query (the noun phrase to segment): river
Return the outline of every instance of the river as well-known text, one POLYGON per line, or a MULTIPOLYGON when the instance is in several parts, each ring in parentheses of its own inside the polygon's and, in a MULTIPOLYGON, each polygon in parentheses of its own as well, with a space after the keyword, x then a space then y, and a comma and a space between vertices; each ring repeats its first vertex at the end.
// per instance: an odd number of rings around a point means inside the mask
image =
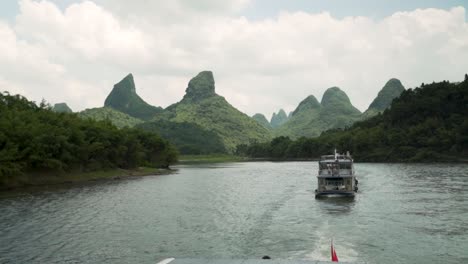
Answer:
POLYGON ((317 260, 330 260, 330 241, 333 237, 339 261, 376 263, 468 263, 468 164, 355 164, 360 191, 354 200, 333 199, 315 200, 314 195, 318 167, 316 162, 248 162, 177 166, 177 174, 80 184, 2 194, 0 200, 0 263, 154 263, 166 257, 227 258, 260 258, 265 255, 275 258, 317 260))

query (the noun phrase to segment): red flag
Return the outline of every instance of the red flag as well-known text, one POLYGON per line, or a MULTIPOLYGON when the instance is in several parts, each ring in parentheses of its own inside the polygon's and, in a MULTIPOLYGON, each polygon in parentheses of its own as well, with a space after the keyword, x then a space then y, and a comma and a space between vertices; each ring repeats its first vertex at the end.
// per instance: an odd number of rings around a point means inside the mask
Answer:
POLYGON ((333 240, 331 243, 331 258, 332 262, 338 262, 338 258, 335 250, 333 246, 333 240))

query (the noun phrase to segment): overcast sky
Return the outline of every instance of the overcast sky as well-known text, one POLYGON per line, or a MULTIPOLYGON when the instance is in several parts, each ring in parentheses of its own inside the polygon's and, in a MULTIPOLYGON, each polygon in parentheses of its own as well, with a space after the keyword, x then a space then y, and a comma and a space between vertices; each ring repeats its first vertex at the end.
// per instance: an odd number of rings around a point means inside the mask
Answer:
POLYGON ((468 70, 468 25, 466 21, 467 1, 447 0, 406 1, 288 0, 179 0, 157 1, 98 0, 92 1, 62 0, 22 1, 4 0, 0 2, 0 90, 21 94, 37 102, 43 98, 52 103, 67 102, 74 111, 101 106, 113 85, 129 73, 133 73, 139 95, 150 104, 165 107, 180 100, 190 79, 202 70, 213 70, 216 83, 216 91, 240 110, 250 115, 258 112, 270 117, 272 112, 282 108, 289 112, 293 110, 301 100, 312 94, 320 100, 326 88, 337 86, 347 93, 353 103, 361 112, 365 110, 388 79, 398 77, 407 88, 434 81, 460 81, 468 70))

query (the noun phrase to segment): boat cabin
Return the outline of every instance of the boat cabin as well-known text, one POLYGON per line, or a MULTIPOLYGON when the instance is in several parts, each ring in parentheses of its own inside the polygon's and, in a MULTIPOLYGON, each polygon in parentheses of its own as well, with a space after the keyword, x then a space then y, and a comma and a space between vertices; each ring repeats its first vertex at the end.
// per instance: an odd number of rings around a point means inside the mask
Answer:
POLYGON ((329 195, 333 194, 338 195, 354 196, 354 194, 357 190, 357 181, 354 174, 353 160, 348 151, 346 155, 343 154, 327 155, 322 156, 319 162, 319 170, 317 178, 318 180, 318 187, 316 191, 316 196, 329 195))

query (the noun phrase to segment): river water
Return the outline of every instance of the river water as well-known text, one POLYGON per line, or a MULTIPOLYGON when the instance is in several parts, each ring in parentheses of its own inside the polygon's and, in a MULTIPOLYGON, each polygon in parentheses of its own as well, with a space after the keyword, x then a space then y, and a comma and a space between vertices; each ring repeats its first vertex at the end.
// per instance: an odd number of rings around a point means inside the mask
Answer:
POLYGON ((316 162, 251 162, 178 166, 177 174, 111 181, 95 182, 78 185, 3 194, 0 200, 0 263, 154 263, 165 257, 225 258, 260 258, 264 255, 285 259, 330 260, 330 241, 333 237, 339 261, 376 263, 468 263, 468 164, 356 164, 355 168, 359 179, 359 192, 355 199, 335 199, 315 200, 314 195, 318 167, 316 162))

